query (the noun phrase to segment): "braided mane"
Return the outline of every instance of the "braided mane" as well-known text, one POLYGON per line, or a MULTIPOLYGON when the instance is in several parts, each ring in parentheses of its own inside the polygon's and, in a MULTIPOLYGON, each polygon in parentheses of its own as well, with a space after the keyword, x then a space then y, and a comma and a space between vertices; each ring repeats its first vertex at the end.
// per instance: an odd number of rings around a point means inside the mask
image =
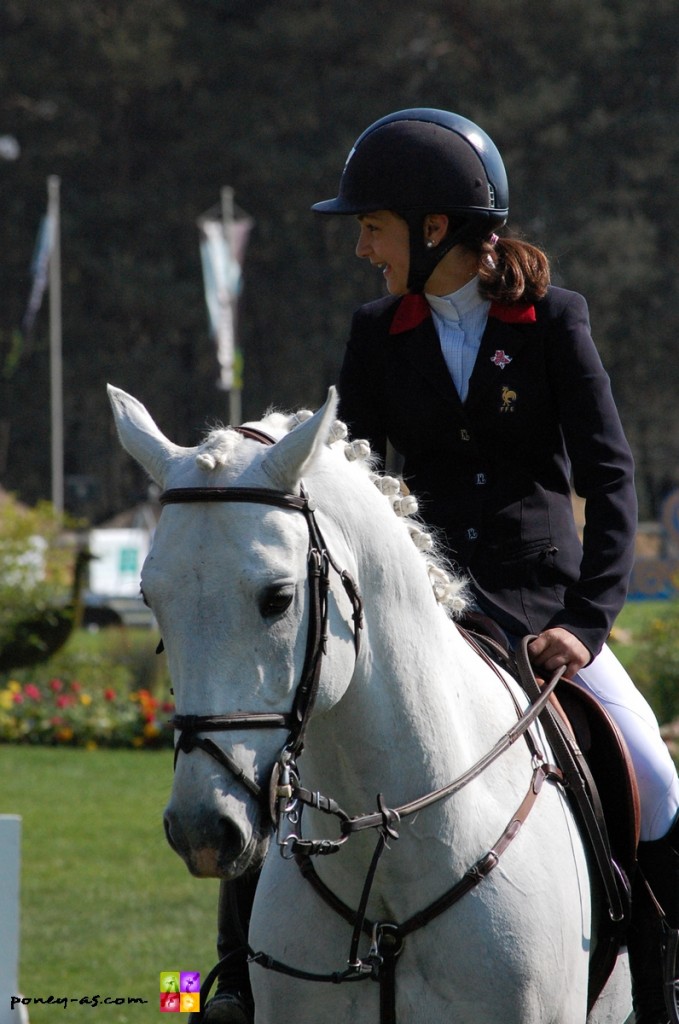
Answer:
MULTIPOLYGON (((424 560, 436 600, 454 617, 460 616, 469 603, 468 585, 464 578, 456 575, 449 569, 432 535, 426 528, 418 515, 418 503, 416 497, 410 494, 402 480, 379 471, 368 441, 363 439, 349 440, 347 426, 341 420, 335 420, 327 442, 329 449, 344 454, 345 458, 370 479, 408 531, 411 539, 424 560)), ((228 465, 245 438, 233 429, 220 427, 211 431, 204 440, 196 457, 196 464, 206 472, 228 465)), ((308 410, 300 410, 292 415, 273 410, 266 413, 258 426, 275 437, 282 437, 314 414, 308 410)))

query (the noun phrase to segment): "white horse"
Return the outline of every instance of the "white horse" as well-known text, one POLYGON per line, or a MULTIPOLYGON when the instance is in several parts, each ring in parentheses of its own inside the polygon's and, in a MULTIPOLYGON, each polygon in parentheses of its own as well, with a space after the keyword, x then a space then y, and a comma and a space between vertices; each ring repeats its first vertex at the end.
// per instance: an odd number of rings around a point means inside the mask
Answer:
MULTIPOLYGON (((406 923, 452 888, 475 865, 484 865, 471 892, 408 934, 396 966, 394 1021, 405 1024, 585 1024, 592 930, 589 875, 583 844, 561 786, 547 777, 521 829, 509 826, 533 785, 544 741, 535 727, 511 744, 501 743, 527 702, 518 687, 480 658, 451 620, 449 606, 460 602, 460 586, 437 566, 425 531, 409 516, 414 502, 396 494, 393 481, 372 472, 362 444, 339 437, 334 391, 316 415, 272 415, 250 428, 214 430, 198 448, 181 448, 164 437, 144 407, 119 389, 108 388, 123 445, 165 491, 165 506, 142 575, 142 590, 159 623, 169 660, 181 739, 166 825, 169 840, 195 875, 231 878, 263 865, 248 936, 251 947, 281 965, 327 979, 310 981, 266 967, 259 957, 250 967, 258 1022, 380 1024, 380 986, 369 982, 388 953, 389 923, 406 923), (323 849, 337 852, 308 858, 319 881, 353 912, 364 902, 366 920, 374 924, 371 938, 325 902, 291 857, 323 849), (419 799, 459 779, 500 742, 503 751, 486 769, 450 795, 410 813, 419 799), (343 809, 336 818, 307 805, 300 823, 295 767, 311 803, 328 797, 343 809), (267 792, 274 767, 273 795, 281 811, 275 836, 258 788, 267 792), (330 585, 326 596, 317 585, 316 567, 330 585), (487 851, 507 845, 496 863, 487 851), (356 580, 363 602, 362 613, 352 582, 356 580), (262 445, 259 430, 277 441, 262 445), (349 818, 374 827, 352 828, 349 818)), ((589 1021, 623 1024, 630 1011, 629 980, 614 981, 589 1021)))

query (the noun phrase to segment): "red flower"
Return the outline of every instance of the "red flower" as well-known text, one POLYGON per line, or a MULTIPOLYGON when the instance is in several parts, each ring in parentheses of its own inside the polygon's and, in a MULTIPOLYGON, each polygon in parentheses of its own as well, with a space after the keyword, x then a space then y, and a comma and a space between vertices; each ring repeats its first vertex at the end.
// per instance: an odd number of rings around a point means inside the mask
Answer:
POLYGON ((37 702, 42 701, 42 695, 38 687, 35 684, 29 683, 24 686, 24 694, 31 699, 37 702))
POLYGON ((23 695, 16 692, 12 694, 12 699, 15 704, 19 704, 23 703, 24 699, 23 695))
POLYGON ((57 707, 62 708, 72 706, 75 702, 75 698, 71 695, 66 694, 62 694, 56 698, 56 703, 57 707))
POLYGON ((111 702, 116 699, 116 692, 113 688, 108 688, 104 690, 104 696, 105 700, 111 702))
POLYGON ((71 692, 78 693, 82 690, 81 684, 77 681, 72 681, 70 685, 71 692))
POLYGON ((60 680, 55 678, 49 681, 49 686, 52 691, 56 693, 63 691, 63 682, 60 680))

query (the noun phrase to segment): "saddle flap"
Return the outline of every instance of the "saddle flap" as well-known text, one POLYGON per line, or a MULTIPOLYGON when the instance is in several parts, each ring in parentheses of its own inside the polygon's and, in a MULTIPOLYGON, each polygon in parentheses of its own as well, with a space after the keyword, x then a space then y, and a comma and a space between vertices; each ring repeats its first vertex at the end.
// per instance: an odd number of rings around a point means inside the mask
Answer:
POLYGON ((562 711, 594 778, 600 797, 614 860, 620 865, 630 878, 633 874, 639 837, 640 820, 639 797, 635 774, 626 743, 619 729, 603 705, 581 687, 567 679, 562 679, 556 688, 557 704, 562 711))

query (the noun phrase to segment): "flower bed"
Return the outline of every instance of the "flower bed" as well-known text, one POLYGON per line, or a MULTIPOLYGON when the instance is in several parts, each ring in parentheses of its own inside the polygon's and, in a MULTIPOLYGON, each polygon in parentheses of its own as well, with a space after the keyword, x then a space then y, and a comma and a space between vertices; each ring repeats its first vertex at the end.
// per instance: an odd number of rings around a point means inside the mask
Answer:
POLYGON ((75 746, 91 748, 108 747, 155 748, 172 746, 173 732, 169 720, 175 708, 171 702, 160 701, 147 689, 130 690, 126 688, 87 686, 75 680, 68 681, 55 677, 45 683, 10 681, 0 690, 0 742, 75 746))

